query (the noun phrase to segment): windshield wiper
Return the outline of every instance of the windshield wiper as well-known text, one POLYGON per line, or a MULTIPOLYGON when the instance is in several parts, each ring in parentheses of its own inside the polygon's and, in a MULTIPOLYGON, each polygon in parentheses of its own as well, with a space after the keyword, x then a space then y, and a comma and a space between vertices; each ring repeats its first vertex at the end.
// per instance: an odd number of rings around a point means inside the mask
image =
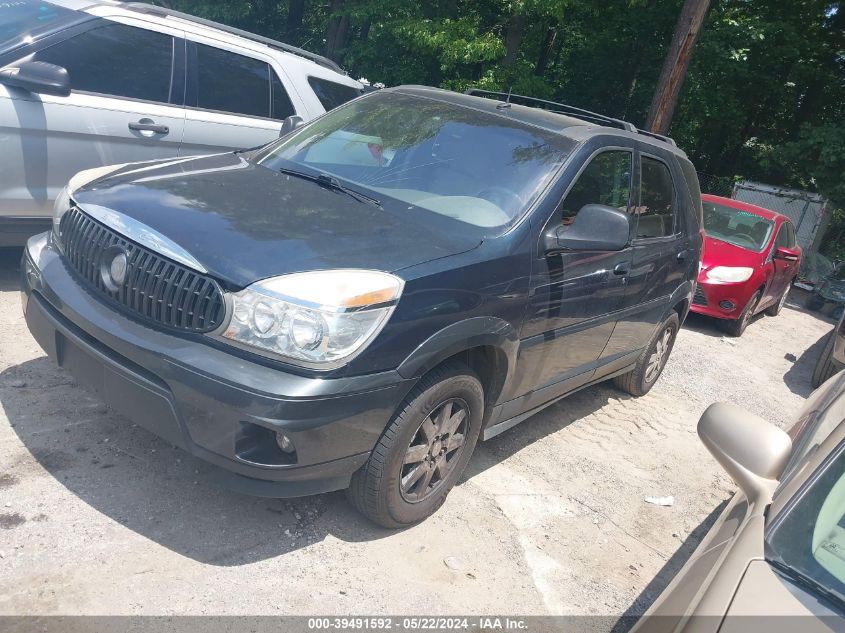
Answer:
POLYGON ((845 611, 845 597, 838 592, 825 586, 818 581, 807 574, 779 560, 767 559, 768 563, 798 585, 810 590, 815 593, 825 598, 834 604, 838 606, 840 610, 845 611))
POLYGON ((282 167, 278 168, 278 172, 285 175, 301 178, 315 183, 326 188, 343 193, 361 202, 370 204, 382 208, 380 200, 349 188, 344 185, 335 177, 325 173, 314 175, 296 170, 282 167))

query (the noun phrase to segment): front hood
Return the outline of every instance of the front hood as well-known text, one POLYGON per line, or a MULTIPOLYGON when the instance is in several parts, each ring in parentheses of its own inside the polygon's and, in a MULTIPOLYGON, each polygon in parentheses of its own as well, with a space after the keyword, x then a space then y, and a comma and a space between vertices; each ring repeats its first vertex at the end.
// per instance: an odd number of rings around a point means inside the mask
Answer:
POLYGON ((717 266, 744 267, 758 268, 765 254, 745 249, 711 237, 706 237, 701 258, 701 270, 708 270, 717 266))
POLYGON ((212 275, 232 287, 240 288, 258 280, 287 273, 334 268, 355 268, 381 270, 390 272, 472 249, 480 243, 480 237, 444 230, 435 222, 426 222, 425 212, 385 202, 384 210, 300 178, 286 176, 250 162, 240 155, 231 153, 118 167, 108 175, 78 188, 72 195, 81 208, 91 204, 122 213, 187 252, 212 275))

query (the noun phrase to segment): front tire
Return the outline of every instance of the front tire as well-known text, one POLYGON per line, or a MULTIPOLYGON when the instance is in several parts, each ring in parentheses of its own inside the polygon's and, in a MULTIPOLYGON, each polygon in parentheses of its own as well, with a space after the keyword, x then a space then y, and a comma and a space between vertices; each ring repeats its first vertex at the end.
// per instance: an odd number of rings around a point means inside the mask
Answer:
POLYGON ((680 325, 678 314, 674 312, 662 324, 638 359, 634 369, 630 372, 614 378, 614 384, 620 389, 634 396, 638 397, 646 394, 657 381, 671 353, 680 325))
POLYGON ((757 291, 752 297, 739 317, 735 320, 722 320, 722 326, 725 332, 734 337, 740 337, 744 332, 755 313, 755 310, 760 300, 762 295, 761 291, 757 291))
POLYGON ((432 514, 443 504, 449 492, 463 472, 472 454, 479 435, 483 416, 484 396, 482 385, 474 372, 461 363, 453 362, 438 368, 425 375, 400 406, 373 450, 367 463, 353 475, 347 495, 352 504, 371 521, 388 528, 400 528, 418 523, 432 514))
POLYGON ((825 346, 815 366, 811 380, 811 384, 814 389, 817 388, 837 372, 841 370, 841 366, 833 357, 833 351, 836 333, 834 329, 827 337, 825 346))

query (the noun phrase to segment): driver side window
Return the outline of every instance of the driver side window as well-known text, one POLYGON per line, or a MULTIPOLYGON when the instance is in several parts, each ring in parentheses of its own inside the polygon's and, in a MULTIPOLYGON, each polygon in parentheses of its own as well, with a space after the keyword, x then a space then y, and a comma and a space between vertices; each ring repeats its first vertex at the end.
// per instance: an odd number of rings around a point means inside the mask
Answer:
POLYGON ((602 204, 628 211, 629 205, 633 154, 629 151, 621 150, 609 150, 596 155, 581 173, 561 204, 561 220, 564 225, 571 224, 581 208, 589 204, 602 204))
POLYGON ((787 229, 788 225, 785 223, 780 227, 775 243, 775 248, 782 248, 780 247, 789 248, 790 246, 789 241, 789 237, 787 229))

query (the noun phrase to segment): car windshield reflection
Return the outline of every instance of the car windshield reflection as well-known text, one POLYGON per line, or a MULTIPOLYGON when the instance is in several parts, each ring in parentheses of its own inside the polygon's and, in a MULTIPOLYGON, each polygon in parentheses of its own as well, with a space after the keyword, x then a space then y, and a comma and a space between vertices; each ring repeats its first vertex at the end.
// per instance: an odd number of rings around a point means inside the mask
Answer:
POLYGON ((438 101, 398 93, 376 93, 337 109, 272 146, 258 156, 259 163, 272 169, 288 168, 291 163, 340 178, 380 199, 389 198, 408 205, 409 209, 420 208, 479 227, 490 228, 511 225, 534 202, 570 152, 575 143, 548 131, 511 121, 507 118, 438 101))

